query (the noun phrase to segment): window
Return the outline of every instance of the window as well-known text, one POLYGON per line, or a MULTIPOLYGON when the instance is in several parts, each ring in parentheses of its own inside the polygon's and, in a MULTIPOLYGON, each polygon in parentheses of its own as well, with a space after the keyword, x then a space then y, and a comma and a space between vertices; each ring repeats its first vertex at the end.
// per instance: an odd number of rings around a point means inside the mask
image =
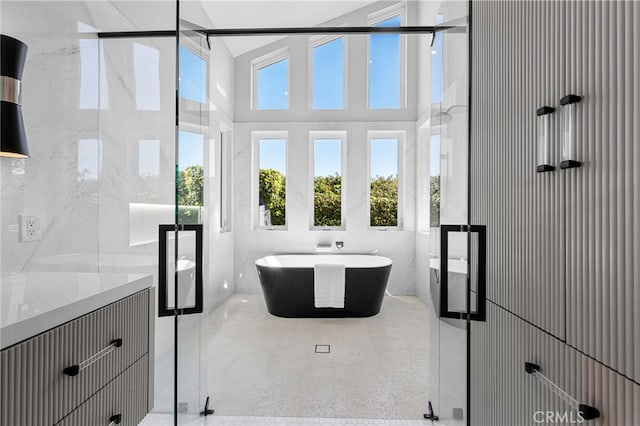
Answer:
POLYGON ((344 109, 344 38, 340 37, 330 40, 322 39, 312 45, 312 109, 344 109))
POLYGON ((440 188, 441 184, 440 167, 440 161, 441 157, 440 148, 440 134, 434 134, 430 136, 429 149, 430 166, 428 195, 429 205, 429 227, 436 228, 440 226, 440 209, 441 193, 440 188))
MULTIPOLYGON (((431 102, 434 103, 442 102, 443 98, 443 42, 444 32, 436 32, 434 36, 433 46, 431 48, 431 102)), ((443 14, 438 14, 436 21, 436 25, 443 23, 443 14)))
POLYGON ((200 218, 201 208, 204 204, 204 136, 203 134, 180 130, 179 135, 178 160, 178 177, 177 188, 179 215, 178 220, 180 224, 195 224, 200 223, 200 218))
POLYGON ((337 132, 311 132, 310 137, 311 144, 310 149, 311 158, 310 165, 310 192, 313 198, 313 205, 311 211, 311 229, 319 229, 344 228, 345 199, 344 195, 345 181, 345 169, 346 132, 337 132))
POLYGON ((232 190, 231 186, 232 166, 231 143, 232 134, 230 130, 224 128, 220 133, 219 142, 218 165, 220 198, 219 226, 221 232, 227 232, 231 231, 231 198, 232 190))
POLYGON ((279 227, 284 228, 286 224, 286 176, 287 154, 287 132, 254 132, 253 137, 255 171, 254 186, 254 225, 256 229, 273 229, 279 227))
POLYGON ((207 95, 207 61, 183 45, 179 46, 179 97, 185 99, 200 103, 206 103, 207 95))
MULTIPOLYGON (((369 109, 399 109, 403 102, 403 80, 404 68, 403 39, 400 34, 371 34, 369 38, 369 109)), ((383 27, 396 27, 402 25, 401 13, 395 6, 391 14, 387 12, 383 15, 377 13, 375 18, 370 20, 371 25, 383 27)))
POLYGON ((284 110, 288 109, 289 103, 288 99, 289 73, 288 69, 289 65, 288 53, 285 51, 279 51, 253 61, 252 67, 253 73, 253 105, 255 109, 262 110, 284 110))
POLYGON ((370 226, 386 228, 393 227, 401 227, 401 181, 401 155, 404 136, 403 132, 385 132, 371 131, 369 135, 369 174, 370 178, 369 197, 370 226))

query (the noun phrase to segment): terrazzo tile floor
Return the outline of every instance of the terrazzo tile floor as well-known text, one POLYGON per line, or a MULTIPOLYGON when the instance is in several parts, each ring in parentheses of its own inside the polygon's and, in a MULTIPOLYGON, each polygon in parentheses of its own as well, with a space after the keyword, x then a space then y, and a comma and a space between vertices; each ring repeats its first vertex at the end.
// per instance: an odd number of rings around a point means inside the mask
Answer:
MULTIPOLYGON (((428 399, 435 400, 441 392, 438 381, 440 328, 434 327, 433 314, 414 296, 386 296, 380 314, 367 318, 281 318, 268 314, 261 294, 235 294, 205 319, 201 331, 201 364, 200 381, 205 378, 215 415, 202 418, 183 419, 187 425, 332 425, 337 424, 360 425, 423 425, 431 423, 422 418, 428 399), (316 345, 329 345, 329 353, 317 353, 316 345)), ((170 415, 152 414, 142 424, 163 426, 172 424, 170 415)), ((461 421, 447 421, 448 426, 461 421)), ((327 346, 319 346, 320 351, 327 350, 327 346)), ((199 382, 195 376, 191 381, 199 382)))
MULTIPOLYGON (((368 426, 425 426, 431 424, 424 420, 399 420, 377 419, 355 419, 333 418, 302 418, 268 417, 230 416, 215 416, 210 416, 205 419, 194 420, 185 424, 185 426, 297 426, 334 426, 345 425, 368 426)), ((144 425, 151 426, 173 426, 173 420, 172 416, 168 415, 155 414, 146 419, 144 425)))
MULTIPOLYGON (((383 308, 379 314, 369 318, 280 318, 267 313, 262 295, 235 295, 214 315, 209 318, 209 354, 215 354, 215 361, 209 365, 210 394, 219 415, 289 417, 415 419, 422 416, 428 399, 427 360, 428 355, 427 316, 425 307, 416 297, 386 297, 383 308), (316 353, 316 345, 327 345, 331 353, 316 353)), ((320 346, 319 350, 327 350, 327 346, 320 346)))

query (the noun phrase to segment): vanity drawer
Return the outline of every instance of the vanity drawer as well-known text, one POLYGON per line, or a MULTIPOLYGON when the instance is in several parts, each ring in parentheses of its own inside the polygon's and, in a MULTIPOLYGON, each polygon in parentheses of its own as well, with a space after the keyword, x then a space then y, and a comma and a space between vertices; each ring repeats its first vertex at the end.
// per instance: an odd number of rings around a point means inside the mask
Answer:
POLYGON ((1 388, 0 399, 0 426, 50 426, 58 422, 148 352, 149 333, 149 290, 144 290, 14 346, 2 351, 0 359, 1 388), (86 367, 73 376, 65 374, 63 370, 75 366, 86 367), (121 338, 122 346, 110 348, 111 342, 121 338), (104 355, 89 365, 85 365, 95 354, 104 355))
POLYGON ((148 355, 146 355, 125 371, 70 414, 59 422, 56 426, 107 426, 115 422, 117 417, 120 421, 119 426, 134 426, 139 424, 147 413, 148 395, 148 355))

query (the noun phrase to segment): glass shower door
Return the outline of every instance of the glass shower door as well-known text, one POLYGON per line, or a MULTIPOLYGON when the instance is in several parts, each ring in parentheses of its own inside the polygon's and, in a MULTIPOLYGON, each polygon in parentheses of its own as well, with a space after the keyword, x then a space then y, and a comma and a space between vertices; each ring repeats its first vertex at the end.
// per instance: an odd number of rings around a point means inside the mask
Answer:
MULTIPOLYGON (((178 29, 176 41, 176 90, 175 201, 175 223, 160 230, 166 235, 160 239, 166 242, 166 269, 167 273, 166 312, 174 317, 175 331, 174 390, 174 424, 189 424, 203 415, 214 414, 207 393, 206 350, 206 329, 203 317, 205 296, 204 285, 209 270, 203 259, 208 259, 208 220, 206 205, 208 198, 209 147, 208 142, 210 138, 208 96, 209 51, 206 39, 187 25, 180 23, 178 29)), ((180 7, 179 15, 187 8, 188 4, 180 7)))
POLYGON ((430 286, 435 310, 437 314, 437 326, 432 328, 438 337, 438 352, 436 357, 438 384, 430 410, 424 417, 436 416, 446 425, 462 425, 471 424, 469 385, 470 341, 471 321, 485 321, 485 226, 471 224, 470 207, 471 198, 469 180, 470 173, 469 154, 470 150, 469 125, 469 45, 468 2, 448 2, 442 4, 436 23, 453 28, 438 32, 431 46, 432 109, 429 149, 431 158, 430 187, 431 251, 435 255, 430 261, 430 286))

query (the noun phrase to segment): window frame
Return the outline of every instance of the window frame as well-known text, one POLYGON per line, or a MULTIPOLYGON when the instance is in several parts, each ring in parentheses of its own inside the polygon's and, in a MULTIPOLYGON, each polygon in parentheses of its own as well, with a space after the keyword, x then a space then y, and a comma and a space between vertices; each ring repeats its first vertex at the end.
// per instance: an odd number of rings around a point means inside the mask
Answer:
POLYGON ((348 58, 347 54, 348 44, 348 38, 344 35, 329 35, 327 36, 315 36, 309 38, 308 51, 308 107, 310 111, 344 111, 348 109, 347 83, 348 69, 348 58), (343 103, 342 108, 332 108, 328 109, 324 108, 313 108, 313 98, 314 76, 313 70, 314 60, 314 49, 325 44, 332 42, 341 38, 343 39, 343 95, 342 99, 343 103))
POLYGON ((285 111, 290 109, 291 103, 291 94, 290 90, 291 86, 291 64, 289 48, 285 47, 269 53, 260 57, 256 58, 251 61, 251 109, 255 111, 285 111), (264 68, 286 59, 288 61, 286 78, 287 82, 287 105, 285 109, 262 109, 258 108, 258 71, 263 68, 264 68))
POLYGON ((315 130, 309 132, 309 187, 309 201, 308 205, 309 215, 309 231, 316 231, 346 230, 346 223, 347 195, 346 191, 347 185, 347 170, 346 166, 347 162, 347 130, 315 130), (314 190, 315 168, 315 141, 324 139, 340 139, 341 145, 341 225, 337 226, 315 226, 315 194, 314 190))
MULTIPOLYGON (((252 144, 252 149, 251 208, 251 221, 253 230, 287 231, 289 222, 289 214, 285 213, 285 225, 273 225, 267 226, 258 224, 258 218, 257 209, 259 201, 259 178, 260 156, 260 147, 259 145, 261 140, 276 140, 285 139, 285 173, 289 174, 290 168, 289 159, 290 161, 289 146, 289 132, 286 130, 262 130, 251 132, 252 144)), ((285 193, 285 212, 290 211, 288 191, 289 186, 287 181, 285 193)))
POLYGON ((219 132, 220 142, 217 150, 218 158, 217 164, 218 186, 220 192, 219 199, 219 218, 218 225, 220 233, 232 232, 233 215, 233 211, 232 207, 233 203, 233 156, 232 152, 233 142, 233 130, 231 126, 221 121, 219 132))
POLYGON ((404 192, 405 180, 404 176, 405 170, 405 158, 404 154, 406 143, 406 130, 369 130, 367 133, 367 174, 366 197, 367 203, 367 229, 379 231, 402 231, 404 228, 404 205, 405 197, 404 192), (397 143, 398 157, 398 167, 397 171, 398 179, 398 191, 397 226, 371 226, 371 141, 374 139, 395 139, 399 142, 397 143))
MULTIPOLYGON (((407 43, 406 35, 398 33, 400 41, 400 96, 398 108, 371 108, 370 102, 371 90, 371 55, 371 34, 367 38, 367 79, 366 100, 367 110, 372 111, 399 110, 407 109, 407 43)), ((380 23, 398 16, 400 17, 400 25, 405 25, 406 21, 406 8, 404 3, 399 3, 380 10, 379 10, 368 15, 367 22, 368 26, 374 26, 380 23)))

